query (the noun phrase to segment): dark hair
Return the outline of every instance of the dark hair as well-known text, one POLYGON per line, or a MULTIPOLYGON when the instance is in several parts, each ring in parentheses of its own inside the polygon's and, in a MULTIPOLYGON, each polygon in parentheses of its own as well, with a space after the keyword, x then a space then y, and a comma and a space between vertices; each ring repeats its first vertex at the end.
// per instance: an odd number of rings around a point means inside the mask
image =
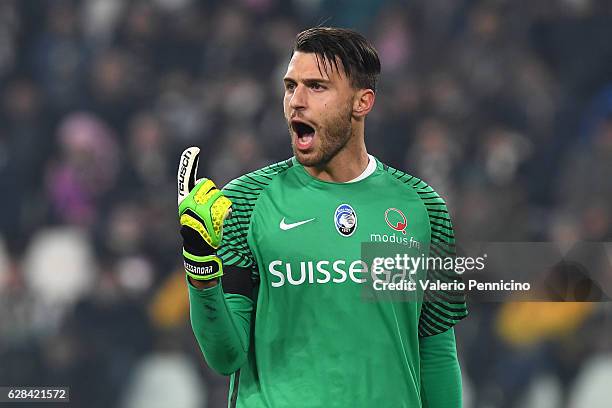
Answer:
POLYGON ((327 73, 327 68, 333 66, 339 72, 338 60, 341 64, 344 72, 350 80, 352 86, 356 88, 376 90, 377 78, 381 69, 379 57, 375 49, 361 34, 349 29, 326 27, 314 27, 301 32, 296 37, 292 53, 296 52, 315 53, 317 57, 317 64, 322 61, 324 69, 327 73))

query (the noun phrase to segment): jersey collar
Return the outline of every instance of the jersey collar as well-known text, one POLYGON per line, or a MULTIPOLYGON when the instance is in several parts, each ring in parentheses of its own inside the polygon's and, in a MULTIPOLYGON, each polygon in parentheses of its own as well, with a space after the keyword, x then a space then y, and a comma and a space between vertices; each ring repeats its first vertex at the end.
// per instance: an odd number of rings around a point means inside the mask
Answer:
POLYGON ((368 158, 369 158, 368 164, 366 168, 360 175, 353 179, 346 182, 347 183, 353 183, 364 179, 373 174, 376 169, 376 161, 372 155, 368 154, 368 158))
POLYGON ((378 160, 372 155, 368 154, 368 164, 363 172, 355 178, 346 182, 338 182, 324 181, 310 175, 302 165, 297 160, 297 159, 294 155, 291 159, 293 164, 299 170, 297 171, 298 177, 307 182, 313 182, 318 185, 325 186, 329 186, 333 185, 340 186, 349 186, 355 184, 360 184, 375 174, 377 169, 382 166, 378 160))

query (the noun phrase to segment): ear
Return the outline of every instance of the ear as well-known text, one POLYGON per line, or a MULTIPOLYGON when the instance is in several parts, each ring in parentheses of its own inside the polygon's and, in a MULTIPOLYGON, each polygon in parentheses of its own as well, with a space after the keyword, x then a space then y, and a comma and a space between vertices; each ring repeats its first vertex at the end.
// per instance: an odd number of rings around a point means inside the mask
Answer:
POLYGON ((362 118, 366 116, 370 112, 373 107, 375 100, 375 92, 371 89, 361 89, 356 92, 354 101, 353 106, 353 114, 355 117, 362 118))

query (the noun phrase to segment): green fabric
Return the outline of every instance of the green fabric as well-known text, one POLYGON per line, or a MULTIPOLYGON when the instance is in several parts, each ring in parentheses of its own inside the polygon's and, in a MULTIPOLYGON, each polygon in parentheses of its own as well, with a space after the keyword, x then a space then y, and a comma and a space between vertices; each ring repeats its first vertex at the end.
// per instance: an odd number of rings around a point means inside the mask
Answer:
POLYGON ((456 352, 454 330, 451 329, 440 334, 420 338, 421 388, 421 399, 423 408, 460 408, 462 405, 462 391, 461 374, 456 352))
MULTIPOLYGON (((452 256, 454 251, 453 227, 444 201, 431 187, 421 180, 377 162, 374 173, 355 183, 330 183, 313 178, 293 159, 241 176, 222 189, 233 202, 232 216, 224 225, 223 243, 217 253, 225 265, 238 266, 257 283, 250 345, 245 359, 244 346, 249 343, 248 324, 249 310, 240 303, 232 303, 218 292, 191 301, 193 326, 205 356, 212 368, 222 373, 228 373, 240 368, 239 381, 232 381, 232 395, 237 407, 381 407, 408 408, 421 406, 420 340, 424 337, 444 333, 467 314, 463 294, 451 291, 425 293, 426 301, 394 301, 388 292, 373 292, 362 245, 394 243, 411 256, 427 256, 431 252, 452 256), (338 220, 348 206, 356 219, 355 229, 345 219, 339 227, 338 220), (208 319, 209 307, 214 308, 216 319, 208 319), (228 308, 238 308, 233 317, 228 308)), ((442 280, 447 278, 443 272, 420 270, 419 274, 442 280)))
POLYGON ((252 309, 252 301, 246 297, 241 295, 224 294, 221 283, 211 288, 199 289, 193 286, 187 278, 189 293, 191 325, 200 348, 209 366, 214 370, 223 375, 230 375, 240 368, 246 361, 249 341, 250 324, 252 309))

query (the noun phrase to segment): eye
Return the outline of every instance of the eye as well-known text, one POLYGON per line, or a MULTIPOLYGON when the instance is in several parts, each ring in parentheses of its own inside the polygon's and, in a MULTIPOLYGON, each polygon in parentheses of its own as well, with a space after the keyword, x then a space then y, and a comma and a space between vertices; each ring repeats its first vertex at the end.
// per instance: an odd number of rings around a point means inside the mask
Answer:
POLYGON ((310 85, 311 89, 316 90, 321 90, 325 88, 319 83, 315 82, 310 85))
POLYGON ((286 82, 285 85, 285 90, 288 91, 293 91, 295 88, 295 83, 291 82, 286 82))

